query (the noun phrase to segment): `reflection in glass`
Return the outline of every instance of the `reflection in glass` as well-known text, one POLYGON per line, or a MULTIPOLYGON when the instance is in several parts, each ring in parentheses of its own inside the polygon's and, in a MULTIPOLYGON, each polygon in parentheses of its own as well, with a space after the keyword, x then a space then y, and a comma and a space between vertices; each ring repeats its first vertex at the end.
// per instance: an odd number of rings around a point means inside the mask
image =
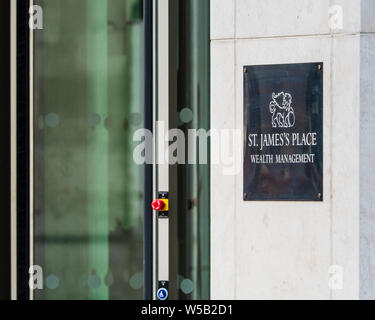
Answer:
MULTIPOLYGON (((172 239, 176 239, 177 248, 172 250, 171 257, 172 261, 170 266, 172 281, 177 280, 177 287, 172 284, 171 297, 178 299, 210 299, 210 168, 208 155, 207 164, 178 165, 177 175, 172 175, 173 183, 171 188, 176 188, 178 207, 175 214, 171 214, 172 225, 177 227, 176 235, 171 235, 172 239)), ((210 1, 194 0, 180 0, 179 5, 179 29, 178 46, 179 58, 178 97, 176 117, 180 129, 184 131, 187 138, 189 129, 203 129, 207 131, 210 129, 210 36, 209 32, 210 20, 210 1)), ((193 156, 199 160, 199 142, 192 154, 188 154, 190 150, 186 150, 186 160, 193 156)), ((208 142, 207 148, 208 152, 210 147, 208 142)), ((174 248, 175 244, 169 244, 174 248)))
POLYGON ((133 143, 132 138, 134 131, 143 125, 143 118, 130 122, 133 114, 144 114, 143 107, 143 21, 141 0, 33 0, 43 8, 44 30, 35 30, 34 84, 35 136, 35 263, 41 266, 47 281, 44 290, 36 290, 36 299, 142 299, 143 293, 143 248, 143 168, 134 164, 132 158, 133 143))

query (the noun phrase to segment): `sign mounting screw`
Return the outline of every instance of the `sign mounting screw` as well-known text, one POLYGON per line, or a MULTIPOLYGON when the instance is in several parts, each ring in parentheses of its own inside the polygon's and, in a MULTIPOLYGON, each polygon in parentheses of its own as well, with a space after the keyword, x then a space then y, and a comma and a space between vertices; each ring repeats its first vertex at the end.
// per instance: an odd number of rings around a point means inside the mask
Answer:
POLYGON ((247 71, 247 68, 245 66, 243 69, 244 73, 248 72, 247 71))

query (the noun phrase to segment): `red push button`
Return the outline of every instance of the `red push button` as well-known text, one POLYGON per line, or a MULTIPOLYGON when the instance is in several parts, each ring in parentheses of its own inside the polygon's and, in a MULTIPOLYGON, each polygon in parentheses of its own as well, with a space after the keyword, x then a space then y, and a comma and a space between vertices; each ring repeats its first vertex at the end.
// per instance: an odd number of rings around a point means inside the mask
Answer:
POLYGON ((153 210, 157 211, 161 211, 165 208, 165 204, 166 205, 164 201, 160 199, 156 199, 158 200, 154 200, 151 205, 153 209, 153 210))

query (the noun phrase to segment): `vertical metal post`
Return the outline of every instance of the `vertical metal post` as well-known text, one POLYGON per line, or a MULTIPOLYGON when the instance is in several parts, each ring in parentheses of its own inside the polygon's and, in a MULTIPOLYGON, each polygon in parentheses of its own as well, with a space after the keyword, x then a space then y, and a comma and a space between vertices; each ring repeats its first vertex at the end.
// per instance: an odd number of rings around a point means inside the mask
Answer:
MULTIPOLYGON (((168 144, 166 141, 167 133, 169 126, 169 0, 159 0, 157 11, 157 63, 158 67, 157 74, 157 116, 158 124, 157 128, 156 155, 156 159, 158 164, 157 185, 157 190, 169 192, 169 179, 168 148, 168 144)), ((169 275, 169 218, 163 217, 159 217, 157 222, 158 232, 158 269, 157 273, 158 287, 158 293, 161 288, 168 289, 169 275)), ((157 294, 159 300, 161 297, 157 294)))
MULTIPOLYGON (((30 228, 29 241, 29 249, 30 253, 29 258, 29 267, 34 266, 34 30, 31 28, 29 28, 29 93, 29 224, 30 228)), ((29 14, 28 25, 35 11, 32 8, 34 4, 34 0, 30 0, 29 14)), ((34 300, 34 291, 32 287, 29 287, 30 296, 30 300, 34 300)))
MULTIPOLYGON (((10 159, 9 155, 10 149, 10 125, 9 121, 10 117, 10 68, 3 68, 0 76, 0 80, 2 91, 1 98, 2 112, 0 120, 0 136, 2 151, 0 158, 1 167, 0 168, 0 175, 2 182, 0 189, 0 200, 2 213, 0 217, 0 276, 1 280, 0 293, 0 300, 8 300, 10 297, 10 236, 10 190, 9 186, 10 176, 10 159)), ((10 52, 9 48, 10 36, 10 0, 0 1, 1 20, 0 21, 1 28, 0 33, 0 58, 4 66, 9 66, 10 62, 10 52)))
POLYGON ((30 42, 29 15, 30 1, 17 0, 17 9, 16 7, 17 23, 16 27, 17 37, 16 51, 17 59, 17 82, 16 86, 17 106, 17 113, 16 118, 17 124, 16 129, 17 179, 16 183, 17 195, 17 219, 17 246, 16 250, 17 254, 17 299, 22 300, 30 300, 30 290, 28 285, 29 277, 28 273, 32 254, 30 251, 30 240, 32 236, 30 222, 30 216, 31 212, 30 207, 30 187, 31 183, 30 176, 30 129, 30 75, 31 62, 30 59, 30 42))
POLYGON ((17 300, 17 1, 11 0, 11 75, 11 300, 17 300))
MULTIPOLYGON (((152 300, 153 296, 153 217, 153 213, 150 204, 153 197, 152 191, 153 187, 153 168, 152 164, 145 164, 144 171, 144 296, 145 300, 152 300)), ((144 73, 145 94, 144 127, 149 130, 153 131, 153 74, 154 76, 153 67, 153 1, 151 0, 144 0, 144 39, 145 43, 144 48, 145 53, 144 57, 145 61, 145 75, 144 73)))

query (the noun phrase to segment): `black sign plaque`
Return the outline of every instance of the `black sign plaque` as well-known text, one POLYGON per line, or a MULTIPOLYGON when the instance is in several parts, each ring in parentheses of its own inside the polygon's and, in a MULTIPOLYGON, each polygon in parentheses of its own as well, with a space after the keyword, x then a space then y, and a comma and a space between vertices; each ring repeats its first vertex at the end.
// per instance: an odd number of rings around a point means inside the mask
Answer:
POLYGON ((303 63, 295 64, 244 66, 244 149, 243 184, 245 201, 255 200, 322 201, 323 195, 323 63, 303 63))

